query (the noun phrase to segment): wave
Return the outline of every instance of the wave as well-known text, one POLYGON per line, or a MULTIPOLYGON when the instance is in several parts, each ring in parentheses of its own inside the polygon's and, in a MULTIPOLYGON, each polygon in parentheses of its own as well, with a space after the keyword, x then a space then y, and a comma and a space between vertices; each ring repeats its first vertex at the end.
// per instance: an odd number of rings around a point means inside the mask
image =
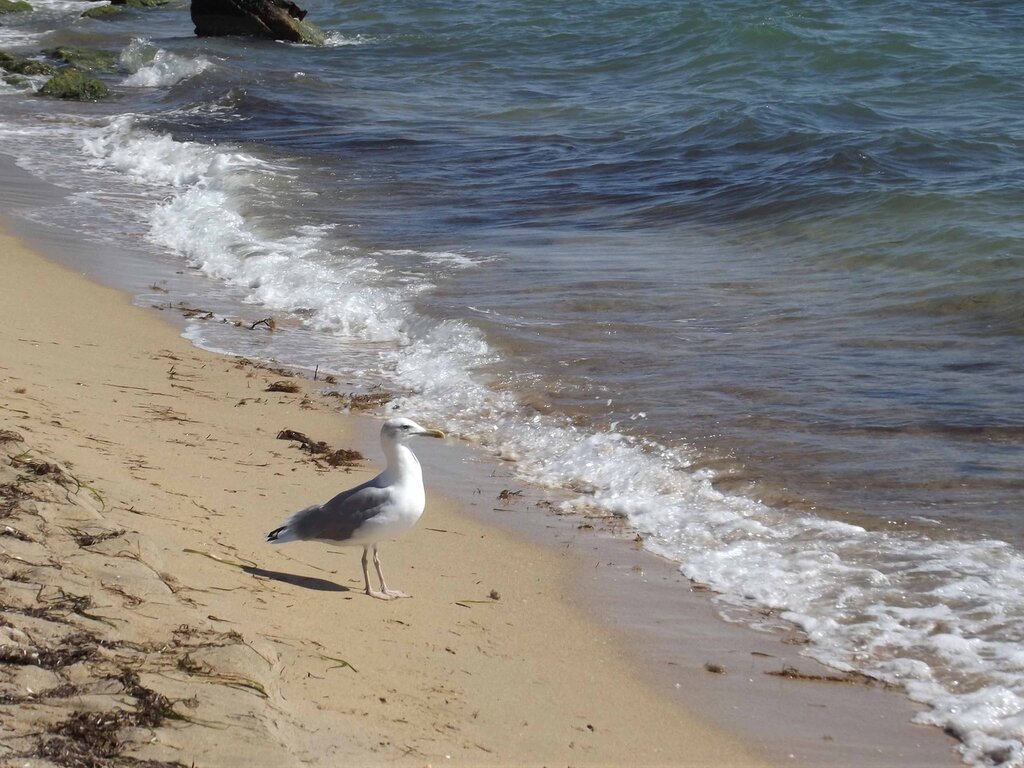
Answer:
POLYGON ((199 74, 213 65, 206 57, 186 58, 152 46, 148 40, 136 38, 121 52, 120 63, 132 73, 122 81, 122 85, 132 87, 163 87, 172 85, 199 74))

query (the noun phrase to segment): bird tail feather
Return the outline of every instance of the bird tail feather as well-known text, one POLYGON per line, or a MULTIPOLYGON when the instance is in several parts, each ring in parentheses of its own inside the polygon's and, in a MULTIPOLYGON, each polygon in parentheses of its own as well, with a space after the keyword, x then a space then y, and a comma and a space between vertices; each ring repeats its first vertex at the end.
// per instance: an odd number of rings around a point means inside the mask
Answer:
POLYGON ((266 539, 267 543, 278 544, 296 540, 297 538, 293 531, 286 525, 278 528, 268 533, 266 539))
POLYGON ((301 539, 296 530, 295 523, 299 518, 315 509, 318 509, 320 505, 313 505, 294 514, 279 527, 268 533, 266 539, 266 543, 279 544, 301 539))

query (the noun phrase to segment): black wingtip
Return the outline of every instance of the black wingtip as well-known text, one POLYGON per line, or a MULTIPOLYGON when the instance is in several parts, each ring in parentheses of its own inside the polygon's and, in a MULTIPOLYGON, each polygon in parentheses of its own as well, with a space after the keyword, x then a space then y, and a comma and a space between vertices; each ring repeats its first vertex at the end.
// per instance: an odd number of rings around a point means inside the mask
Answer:
POLYGON ((267 534, 266 542, 271 542, 276 541, 278 537, 278 534, 285 530, 287 526, 283 526, 274 530, 267 534))

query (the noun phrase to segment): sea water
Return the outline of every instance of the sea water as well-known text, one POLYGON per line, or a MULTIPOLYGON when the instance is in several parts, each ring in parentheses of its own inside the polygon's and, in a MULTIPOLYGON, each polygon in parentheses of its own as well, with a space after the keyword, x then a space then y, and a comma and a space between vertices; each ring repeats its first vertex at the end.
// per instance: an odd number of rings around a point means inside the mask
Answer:
POLYGON ((80 18, 85 1, 37 0, 34 11, 2 17, 0 48, 33 55, 57 45, 100 47, 118 54, 118 71, 102 75, 114 97, 97 105, 49 101, 32 95, 44 77, 0 86, 0 149, 25 172, 56 187, 51 202, 15 207, 13 188, 0 192, 11 213, 63 233, 98 270, 148 304, 185 302, 217 311, 214 321, 195 319, 185 333, 199 345, 333 371, 351 388, 384 387, 399 394, 398 408, 508 459, 524 481, 562 490, 565 508, 622 515, 687 576, 712 586, 722 604, 769 609, 807 633, 809 656, 895 683, 927 707, 919 717, 959 736, 965 760, 976 765, 1024 765, 1024 218, 1024 6, 1011 2, 591 0, 587 3, 309 0, 310 18, 328 31, 328 45, 317 48, 255 40, 195 38, 184 1, 106 21, 80 18), (279 331, 254 333, 217 319, 273 315, 279 331))

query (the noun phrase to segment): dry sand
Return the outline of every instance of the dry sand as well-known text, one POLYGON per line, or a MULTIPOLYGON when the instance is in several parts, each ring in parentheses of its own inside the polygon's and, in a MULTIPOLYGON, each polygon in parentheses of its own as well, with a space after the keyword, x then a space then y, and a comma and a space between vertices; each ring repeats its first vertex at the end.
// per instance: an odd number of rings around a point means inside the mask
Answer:
POLYGON ((416 597, 385 603, 362 595, 359 550, 308 544, 268 547, 262 538, 287 512, 327 497, 377 471, 380 449, 311 380, 298 377, 298 393, 266 392, 283 374, 192 348, 152 311, 133 307, 125 297, 39 257, 11 238, 0 235, 0 430, 0 565, 0 761, 13 765, 79 765, 129 764, 219 766, 362 765, 761 765, 735 738, 703 721, 648 685, 618 640, 574 605, 573 558, 479 523, 428 488, 428 513, 409 537, 381 548, 389 583, 416 597), (276 434, 286 428, 368 455, 355 469, 327 467, 276 434))

